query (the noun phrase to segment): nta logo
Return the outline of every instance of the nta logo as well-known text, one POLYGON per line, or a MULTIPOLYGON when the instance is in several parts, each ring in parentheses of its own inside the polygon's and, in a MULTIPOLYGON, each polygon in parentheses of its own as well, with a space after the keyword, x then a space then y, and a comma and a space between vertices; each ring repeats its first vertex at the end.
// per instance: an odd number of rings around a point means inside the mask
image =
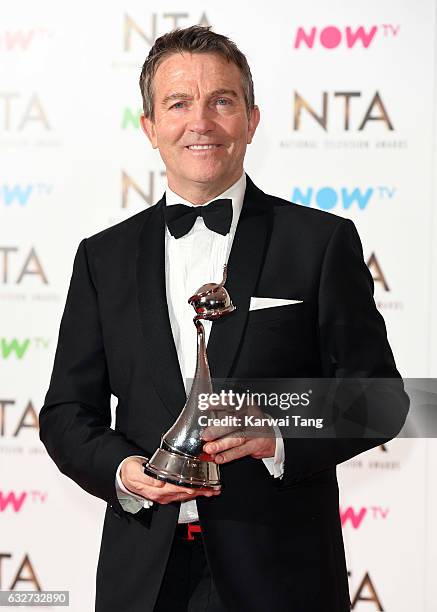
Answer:
MULTIPOLYGON (((150 23, 148 31, 128 14, 124 14, 123 49, 126 52, 131 52, 133 45, 132 39, 134 34, 141 39, 141 41, 149 46, 153 45, 158 35, 158 19, 164 22, 160 29, 164 32, 184 26, 189 19, 190 24, 194 24, 195 20, 188 12, 166 12, 161 14, 152 13, 150 17, 150 23)), ((197 25, 207 26, 211 25, 204 12, 197 21, 197 25)))
POLYGON ((344 46, 351 49, 358 45, 366 50, 373 43, 376 35, 380 31, 385 38, 392 38, 398 35, 400 27, 392 24, 384 24, 380 26, 375 25, 371 26, 366 30, 362 25, 354 27, 350 26, 338 26, 330 25, 323 28, 318 28, 314 26, 308 29, 302 27, 298 27, 294 36, 293 47, 297 49, 304 47, 311 49, 318 43, 322 48, 329 49, 334 49, 340 46, 344 46))
POLYGON ((0 437, 6 437, 10 436, 14 438, 18 437, 23 430, 32 430, 36 432, 38 431, 39 426, 37 413, 32 401, 28 401, 24 408, 19 410, 14 399, 0 399, 0 437))
MULTIPOLYGON (((32 564, 28 553, 25 553, 15 572, 12 575, 12 579, 5 584, 4 581, 4 577, 6 574, 10 575, 10 564, 13 556, 12 553, 0 552, 0 590, 15 590, 18 583, 24 583, 27 589, 31 588, 38 591, 42 590, 41 584, 37 577, 36 573, 32 564), (5 568, 2 561, 6 562, 7 567, 5 568)), ((17 562, 14 558, 14 567, 16 567, 17 562)))
MULTIPOLYGON (((361 602, 369 603, 372 604, 372 608, 365 608, 368 610, 372 609, 378 612, 384 612, 384 608, 381 601, 380 597, 377 592, 375 585, 368 571, 367 570, 356 588, 350 588, 351 596, 351 611, 355 610, 357 605, 361 602)), ((352 572, 348 571, 349 578, 352 578, 352 572)), ((360 605, 359 607, 360 611, 362 609, 360 605)))
MULTIPOLYGON (((327 91, 322 92, 322 98, 321 109, 318 113, 299 92, 294 91, 294 115, 293 129, 298 132, 301 128, 302 118, 302 111, 304 111, 319 125, 326 131, 328 130, 328 120, 332 112, 330 114, 330 108, 333 104, 335 112, 343 116, 342 127, 343 131, 349 131, 351 127, 352 106, 356 106, 350 102, 355 98, 361 98, 362 93, 358 91, 335 91, 330 97, 327 91), (339 107, 337 100, 343 100, 343 108, 339 107)), ((394 130, 393 124, 387 112, 386 108, 378 91, 376 91, 360 120, 356 122, 357 124, 356 131, 363 131, 369 122, 380 122, 390 131, 394 130)))
POLYGON ((140 186, 138 182, 131 177, 126 171, 122 170, 121 175, 121 184, 122 188, 121 193, 121 208, 128 208, 131 202, 132 196, 143 205, 144 203, 150 206, 156 203, 156 183, 160 177, 165 176, 165 171, 155 172, 149 170, 148 177, 148 186, 146 187, 140 186))
MULTIPOLYGON (((390 288, 388 284, 378 259, 373 251, 369 257, 366 263, 367 266, 372 275, 373 280, 375 284, 379 283, 384 291, 389 292, 390 288)), ((387 453, 387 449, 386 445, 380 445, 380 450, 387 453)))
POLYGON ((23 256, 18 246, 0 246, 0 284, 7 284, 14 283, 18 285, 28 276, 35 277, 43 284, 48 285, 48 280, 40 260, 34 247, 31 247, 27 253, 23 256), (20 265, 16 265, 17 262, 16 255, 19 251, 19 259, 20 265), (13 268, 14 274, 12 279, 11 267, 13 268))
POLYGON ((32 125, 48 131, 52 130, 47 116, 39 97, 35 94, 23 100, 22 96, 16 92, 5 92, 0 91, 0 103, 3 102, 0 106, 2 109, 3 119, 1 127, 5 132, 9 132, 13 130, 20 132, 32 125))

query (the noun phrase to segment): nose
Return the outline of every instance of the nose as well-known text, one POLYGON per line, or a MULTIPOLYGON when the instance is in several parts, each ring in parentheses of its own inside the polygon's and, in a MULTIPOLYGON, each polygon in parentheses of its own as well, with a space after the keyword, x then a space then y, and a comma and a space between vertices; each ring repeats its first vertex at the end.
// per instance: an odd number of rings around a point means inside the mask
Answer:
POLYGON ((195 133, 203 135, 209 133, 215 129, 215 124, 212 118, 211 113, 211 109, 209 109, 207 104, 197 103, 199 104, 194 104, 192 110, 188 125, 187 126, 188 130, 195 133))

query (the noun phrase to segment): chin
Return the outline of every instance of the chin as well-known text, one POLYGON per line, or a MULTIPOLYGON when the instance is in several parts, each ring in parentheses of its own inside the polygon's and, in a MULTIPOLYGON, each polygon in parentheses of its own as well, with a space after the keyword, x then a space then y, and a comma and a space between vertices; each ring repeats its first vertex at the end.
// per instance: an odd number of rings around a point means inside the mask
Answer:
POLYGON ((198 183, 214 183, 221 180, 223 178, 222 175, 215 170, 211 170, 210 172, 203 172, 193 173, 188 179, 198 183))

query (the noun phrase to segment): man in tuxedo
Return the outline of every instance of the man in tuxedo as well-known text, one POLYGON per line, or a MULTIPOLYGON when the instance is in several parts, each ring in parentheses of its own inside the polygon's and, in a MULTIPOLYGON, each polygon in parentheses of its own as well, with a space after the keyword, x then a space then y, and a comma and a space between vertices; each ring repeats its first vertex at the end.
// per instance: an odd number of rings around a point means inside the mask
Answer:
POLYGON ((371 406, 353 408, 368 426, 389 407, 392 429, 397 433, 404 422, 409 404, 387 340, 384 322, 374 304, 372 279, 363 259, 361 244, 352 221, 298 206, 262 192, 243 171, 244 155, 260 120, 247 59, 228 38, 196 25, 164 35, 155 42, 144 65, 140 81, 144 109, 141 124, 153 147, 158 149, 167 170, 168 187, 158 204, 80 243, 62 320, 51 383, 40 416, 41 439, 61 471, 107 504, 97 576, 96 610, 132 612, 183 610, 221 612, 226 610, 312 612, 344 612, 350 608, 343 543, 338 509, 337 464, 392 437, 288 438, 281 429, 265 437, 227 436, 206 442, 204 448, 221 467, 223 491, 199 490, 158 481, 143 473, 144 457, 150 457, 184 405, 196 360, 194 313, 186 301, 203 283, 221 281, 224 263, 228 264, 226 287, 237 310, 205 327, 209 365, 214 378, 381 378, 394 380, 392 385, 378 387, 371 406), (111 429, 110 394, 118 398, 115 427, 111 429))

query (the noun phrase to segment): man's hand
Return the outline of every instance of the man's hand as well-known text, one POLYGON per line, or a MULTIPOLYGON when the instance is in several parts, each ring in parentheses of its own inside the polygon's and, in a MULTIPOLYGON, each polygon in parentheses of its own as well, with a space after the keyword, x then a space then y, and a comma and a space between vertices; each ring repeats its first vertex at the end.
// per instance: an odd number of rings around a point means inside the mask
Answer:
MULTIPOLYGON (((239 427, 234 427, 226 426, 211 426, 206 428, 202 435, 205 442, 203 449, 218 464, 223 464, 247 456, 259 459, 274 457, 276 449, 276 439, 274 430, 270 425, 239 427)), ((260 418, 266 416, 256 404, 246 404, 238 413, 226 397, 222 395, 222 403, 218 406, 211 407, 216 416, 238 416, 242 418, 246 415, 260 418)))
POLYGON ((133 457, 125 460, 122 464, 120 472, 121 479, 126 489, 151 501, 161 504, 168 504, 172 502, 183 502, 194 499, 199 496, 211 497, 220 494, 220 491, 216 491, 209 489, 193 489, 175 485, 159 480, 153 478, 145 474, 143 467, 144 459, 137 457, 133 457))
POLYGON ((254 458, 259 459, 274 457, 276 446, 276 439, 271 437, 265 438, 258 437, 252 438, 234 436, 223 438, 206 443, 203 448, 206 453, 210 454, 217 464, 223 464, 245 456, 250 456, 254 458))

